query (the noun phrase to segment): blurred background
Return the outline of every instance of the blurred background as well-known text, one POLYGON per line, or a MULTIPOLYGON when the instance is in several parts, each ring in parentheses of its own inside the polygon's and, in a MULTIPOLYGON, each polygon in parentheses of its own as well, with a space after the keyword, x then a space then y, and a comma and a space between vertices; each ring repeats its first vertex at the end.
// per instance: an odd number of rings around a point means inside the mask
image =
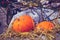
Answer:
MULTIPOLYGON (((60 0, 0 0, 0 34, 3 33, 5 27, 6 28, 7 28, 12 18, 16 13, 17 15, 17 12, 19 12, 23 11, 27 9, 30 9, 34 7, 42 8, 46 8, 54 10, 60 12, 60 0), (30 6, 30 4, 31 4, 31 5, 30 6)), ((59 40, 60 40, 59 38, 60 38, 60 36, 57 40, 59 40)), ((59 12, 59 16, 60 18, 60 14, 59 12)), ((60 20, 59 18, 59 22, 60 24, 60 20)), ((57 14, 58 14, 58 13, 57 12, 57 14)))

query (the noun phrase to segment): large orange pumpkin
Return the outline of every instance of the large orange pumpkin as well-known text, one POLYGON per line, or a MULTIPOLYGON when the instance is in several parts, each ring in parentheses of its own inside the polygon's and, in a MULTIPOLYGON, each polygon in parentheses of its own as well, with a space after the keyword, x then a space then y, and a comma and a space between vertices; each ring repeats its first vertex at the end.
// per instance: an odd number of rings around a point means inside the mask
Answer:
POLYGON ((32 18, 30 16, 26 15, 23 15, 21 16, 13 22, 12 29, 16 32, 27 32, 33 29, 34 27, 34 22, 32 18))
POLYGON ((40 23, 39 23, 36 28, 40 30, 45 31, 45 32, 48 31, 52 30, 54 28, 54 24, 52 22, 48 21, 44 21, 40 23))

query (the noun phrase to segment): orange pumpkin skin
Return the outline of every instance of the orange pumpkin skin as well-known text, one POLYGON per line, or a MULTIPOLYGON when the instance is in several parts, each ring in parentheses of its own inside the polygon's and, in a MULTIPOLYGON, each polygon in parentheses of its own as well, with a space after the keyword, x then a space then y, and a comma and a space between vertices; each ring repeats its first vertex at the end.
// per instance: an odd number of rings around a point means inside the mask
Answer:
POLYGON ((54 28, 54 24, 52 22, 46 21, 42 21, 44 22, 39 23, 36 28, 39 29, 41 29, 43 31, 49 31, 53 29, 54 28))
POLYGON ((28 15, 24 15, 22 16, 21 16, 13 22, 12 29, 17 32, 27 32, 32 30, 33 28, 34 30, 34 23, 33 19, 29 16, 28 15))

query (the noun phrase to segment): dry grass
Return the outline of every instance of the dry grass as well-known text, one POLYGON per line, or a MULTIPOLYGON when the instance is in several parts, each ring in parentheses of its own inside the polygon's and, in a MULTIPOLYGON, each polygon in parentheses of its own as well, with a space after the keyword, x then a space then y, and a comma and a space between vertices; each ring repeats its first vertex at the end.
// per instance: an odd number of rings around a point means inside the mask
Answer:
POLYGON ((60 25, 56 23, 53 21, 55 25, 55 28, 52 30, 47 32, 43 32, 40 30, 36 30, 36 29, 30 32, 25 32, 23 33, 19 32, 21 33, 17 33, 13 31, 10 29, 9 29, 5 32, 0 35, 0 40, 55 40, 56 35, 55 37, 55 35, 57 31, 60 31, 60 25))

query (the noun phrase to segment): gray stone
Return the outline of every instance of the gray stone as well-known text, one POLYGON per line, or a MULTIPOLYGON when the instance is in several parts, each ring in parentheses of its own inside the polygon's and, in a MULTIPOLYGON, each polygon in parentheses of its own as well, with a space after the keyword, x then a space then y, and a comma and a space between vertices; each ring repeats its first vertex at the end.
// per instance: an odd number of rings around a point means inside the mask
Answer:
POLYGON ((7 21, 6 17, 7 11, 4 9, 6 8, 0 7, 0 24, 1 22, 0 28, 0 32, 1 34, 4 30, 4 29, 7 25, 6 21, 7 21))

